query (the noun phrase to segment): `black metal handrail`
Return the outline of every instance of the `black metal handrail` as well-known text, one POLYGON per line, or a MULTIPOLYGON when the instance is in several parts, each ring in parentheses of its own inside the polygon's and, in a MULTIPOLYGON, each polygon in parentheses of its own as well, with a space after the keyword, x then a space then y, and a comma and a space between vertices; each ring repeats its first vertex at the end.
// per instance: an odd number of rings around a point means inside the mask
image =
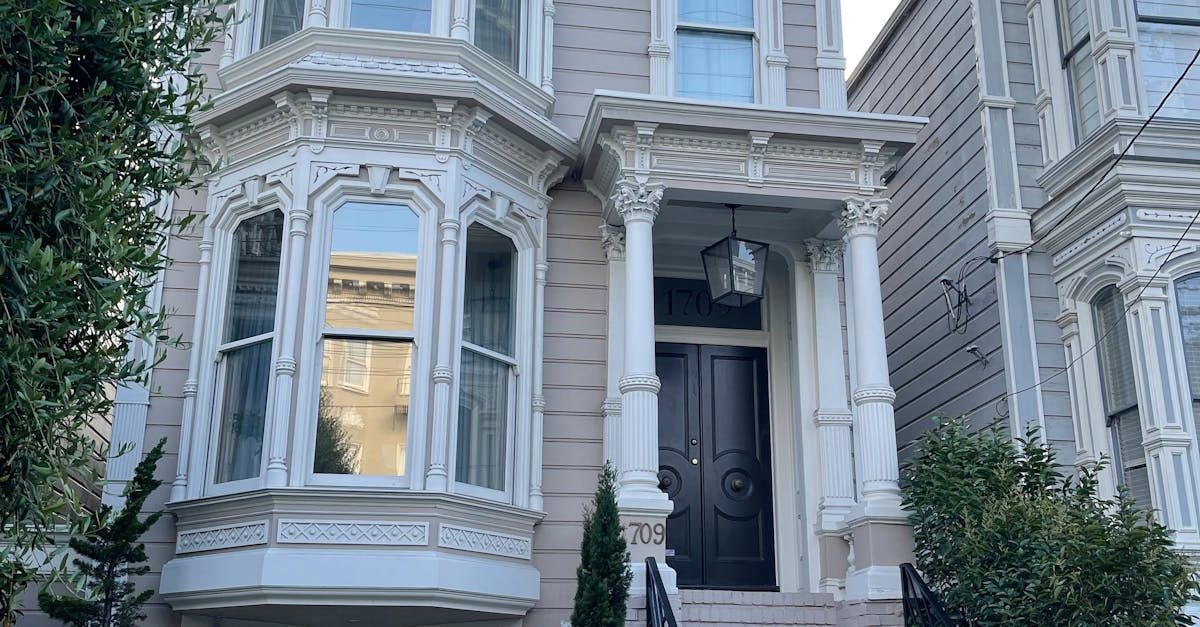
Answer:
POLYGON ((936 594, 930 589, 914 566, 908 562, 900 565, 901 572, 902 594, 904 621, 906 627, 956 627, 957 623, 952 620, 941 604, 936 594))
POLYGON ((667 593, 654 557, 646 557, 646 593, 647 627, 678 627, 667 593))

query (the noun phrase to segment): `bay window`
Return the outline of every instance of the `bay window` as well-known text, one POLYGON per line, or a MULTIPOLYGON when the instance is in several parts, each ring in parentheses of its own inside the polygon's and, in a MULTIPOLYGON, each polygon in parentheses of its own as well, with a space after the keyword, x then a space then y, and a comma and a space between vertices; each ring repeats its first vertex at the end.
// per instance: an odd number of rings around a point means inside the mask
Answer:
POLYGON ((510 239, 476 222, 468 228, 465 249, 464 288, 455 477, 459 483, 497 491, 507 490, 506 463, 509 457, 516 366, 514 324, 516 249, 510 239))
POLYGON ((1129 329, 1125 319, 1125 309, 1120 292, 1114 285, 1102 291, 1092 302, 1096 337, 1100 338, 1097 344, 1097 355, 1099 360, 1103 401, 1112 459, 1112 466, 1118 484, 1125 487, 1129 495, 1139 507, 1151 509, 1150 484, 1142 435, 1141 419, 1135 381, 1133 356, 1131 352, 1129 329))
POLYGON ((719 101, 753 102, 755 98, 755 27, 754 0, 679 0, 676 30, 676 96, 719 101))
POLYGON ((415 333, 415 308, 419 217, 405 205, 347 202, 334 211, 328 261, 322 335, 322 382, 318 401, 312 470, 313 474, 399 477, 405 474, 407 457, 409 388, 415 333))
POLYGON ((1096 67, 1091 54, 1091 29, 1087 0, 1059 0, 1058 15, 1062 53, 1061 62, 1067 78, 1076 142, 1081 141, 1100 127, 1100 105, 1097 87, 1096 67))
POLYGON ((281 211, 273 210, 241 221, 233 232, 228 286, 217 354, 218 406, 213 483, 220 484, 257 478, 262 473, 263 447, 270 383, 284 218, 281 211))
MULTIPOLYGON (((1139 50, 1147 99, 1147 115, 1161 104, 1173 84, 1186 69, 1200 43, 1200 4, 1190 0, 1137 0, 1139 50)), ((1160 112, 1160 117, 1169 117, 1195 119, 1200 113, 1200 74, 1193 72, 1192 76, 1186 78, 1160 112)))

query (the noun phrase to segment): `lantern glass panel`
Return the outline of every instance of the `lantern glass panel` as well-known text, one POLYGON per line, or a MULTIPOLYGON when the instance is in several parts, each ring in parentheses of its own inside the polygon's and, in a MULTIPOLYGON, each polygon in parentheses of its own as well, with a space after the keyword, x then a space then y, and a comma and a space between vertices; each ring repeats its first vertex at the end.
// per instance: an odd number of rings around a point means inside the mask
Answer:
POLYGON ((764 283, 768 246, 758 242, 729 237, 709 247, 702 252, 702 258, 711 296, 714 303, 737 307, 744 306, 762 298, 764 291, 764 283))

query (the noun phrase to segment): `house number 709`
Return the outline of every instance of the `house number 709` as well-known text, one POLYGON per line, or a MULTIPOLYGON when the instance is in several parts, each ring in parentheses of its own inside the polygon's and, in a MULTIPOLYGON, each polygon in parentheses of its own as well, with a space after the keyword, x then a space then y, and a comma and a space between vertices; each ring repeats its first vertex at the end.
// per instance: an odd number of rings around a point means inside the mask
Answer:
POLYGON ((662 545, 665 541, 665 525, 662 523, 653 524, 647 523, 632 523, 630 526, 630 544, 647 544, 662 545))

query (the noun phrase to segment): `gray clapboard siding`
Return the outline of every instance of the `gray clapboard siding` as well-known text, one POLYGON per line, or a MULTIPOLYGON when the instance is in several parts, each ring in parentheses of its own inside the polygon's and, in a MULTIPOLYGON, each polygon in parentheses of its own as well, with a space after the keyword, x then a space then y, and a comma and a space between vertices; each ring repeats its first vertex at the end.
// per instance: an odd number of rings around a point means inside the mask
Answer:
POLYGON ((818 74, 816 68, 817 41, 815 0, 783 0, 783 17, 784 51, 788 59, 786 74, 787 92, 787 105, 799 107, 818 107, 820 103, 818 74))
POLYGON ((969 274, 966 284, 973 297, 972 316, 966 335, 952 334, 946 325, 942 291, 937 282, 942 275, 957 277, 960 267, 973 257, 988 255, 986 225, 987 193, 982 134, 978 110, 976 64, 970 0, 920 0, 911 7, 909 15, 850 86, 851 109, 875 112, 925 116, 931 119, 917 145, 902 161, 887 190, 893 202, 892 214, 881 233, 880 248, 885 317, 892 381, 896 391, 897 434, 902 455, 908 455, 911 441, 930 426, 931 416, 967 414, 979 427, 995 419, 995 402, 1005 391, 999 315, 996 306, 995 269, 986 263, 969 274), (975 343, 990 360, 986 369, 963 349, 975 343))

